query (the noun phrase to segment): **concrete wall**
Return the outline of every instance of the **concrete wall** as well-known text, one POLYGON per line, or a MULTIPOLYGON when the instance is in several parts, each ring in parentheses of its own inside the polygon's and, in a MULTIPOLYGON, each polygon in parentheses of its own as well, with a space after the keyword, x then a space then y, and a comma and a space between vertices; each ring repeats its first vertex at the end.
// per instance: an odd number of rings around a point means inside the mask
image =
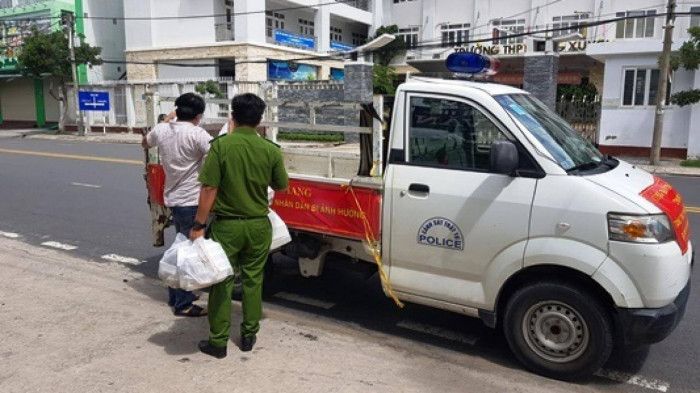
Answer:
MULTIPOLYGON (((190 44, 203 44, 215 42, 215 25, 217 21, 213 17, 205 18, 158 20, 130 20, 126 22, 126 49, 157 47, 178 46, 184 43, 190 44)), ((196 1, 182 0, 124 0, 124 13, 126 17, 154 17, 211 15, 215 14, 215 0, 200 0, 196 1)))
MULTIPOLYGON (((621 101, 624 80, 623 69, 629 67, 652 68, 658 68, 657 57, 652 55, 640 55, 636 56, 627 56, 611 57, 606 60, 603 94, 602 110, 600 124, 599 143, 603 145, 650 147, 654 120, 654 106, 645 106, 623 107, 621 101)), ((688 140, 691 127, 691 113, 693 109, 689 107, 682 108, 672 105, 665 113, 662 146, 673 148, 688 148, 688 140)), ((671 93, 693 88, 697 72, 681 70, 674 73, 671 93)))
MULTIPOLYGON (((87 38, 87 42, 94 46, 98 46, 102 48, 102 58, 110 60, 124 60, 125 40, 125 21, 118 19, 113 20, 89 19, 85 19, 85 34, 87 38)), ((124 16, 123 1, 100 0, 84 0, 84 12, 89 16, 124 16)), ((119 78, 126 70, 126 64, 102 64, 88 69, 88 80, 91 82, 98 82, 104 80, 114 80, 119 78)))
MULTIPOLYGON (((45 106, 46 122, 58 122, 59 118, 59 102, 51 96, 50 90, 51 84, 49 79, 44 79, 44 96, 45 106)), ((55 89, 55 93, 58 97, 58 89, 55 89)))
MULTIPOLYGON (((127 52, 127 59, 131 61, 144 62, 148 63, 167 60, 181 62, 181 60, 201 60, 208 59, 211 63, 215 59, 221 58, 234 59, 254 59, 258 60, 271 59, 285 60, 308 56, 308 52, 264 44, 258 45, 244 44, 234 43, 221 44, 206 46, 195 46, 183 48, 144 50, 127 52)), ((267 65, 264 61, 260 63, 242 63, 236 65, 236 81, 267 81, 267 65)), ((128 64, 128 80, 142 81, 146 80, 150 81, 157 78, 157 66, 149 64, 128 64)), ((343 68, 343 61, 317 61, 309 60, 302 63, 318 66, 320 70, 319 79, 328 79, 330 67, 343 68)), ((183 73, 179 78, 188 78, 189 76, 183 73)))
MULTIPOLYGON (((691 157, 700 159, 700 104, 695 104, 690 109, 691 112, 689 124, 690 123, 688 139, 688 156, 691 157)), ((700 89, 700 72, 695 72, 693 80, 693 88, 700 89)))
MULTIPOLYGON (((216 79, 218 76, 218 67, 214 66, 210 67, 199 67, 201 66, 186 67, 166 65, 157 65, 157 74, 159 79, 179 79, 183 78, 206 79, 216 79)), ((178 63, 200 65, 208 65, 216 63, 214 59, 210 59, 206 60, 182 60, 176 62, 178 63)))

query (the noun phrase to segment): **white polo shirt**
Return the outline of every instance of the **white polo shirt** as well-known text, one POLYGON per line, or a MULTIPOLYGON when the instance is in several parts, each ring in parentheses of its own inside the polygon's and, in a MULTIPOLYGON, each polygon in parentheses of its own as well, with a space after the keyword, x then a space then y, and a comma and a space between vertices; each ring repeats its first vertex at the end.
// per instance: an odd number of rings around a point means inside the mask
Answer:
POLYGON ((165 174, 165 190, 164 197, 166 206, 173 207, 196 206, 198 202, 201 184, 198 180, 198 176, 205 157, 209 150, 212 137, 202 128, 189 122, 180 121, 168 123, 161 123, 155 126, 153 130, 147 134, 147 142, 149 146, 158 146, 160 158, 165 174))

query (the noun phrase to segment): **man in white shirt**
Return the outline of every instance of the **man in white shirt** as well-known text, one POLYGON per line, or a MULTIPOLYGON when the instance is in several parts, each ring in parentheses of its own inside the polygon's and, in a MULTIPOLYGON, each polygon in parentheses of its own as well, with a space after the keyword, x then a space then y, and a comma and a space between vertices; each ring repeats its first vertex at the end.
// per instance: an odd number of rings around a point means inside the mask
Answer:
MULTIPOLYGON (((172 121, 172 114, 159 124, 145 137, 144 142, 148 147, 158 147, 160 158, 165 174, 165 187, 164 194, 165 204, 171 209, 176 231, 188 237, 190 232, 194 225, 194 219, 197 211, 199 194, 201 184, 198 180, 199 172, 210 147, 211 136, 199 125, 205 110, 205 102, 203 98, 193 93, 187 93, 180 96, 175 102, 175 111, 176 121, 172 121)), ((174 308, 175 315, 195 317, 207 315, 207 310, 192 303, 197 297, 191 292, 180 289, 169 288, 169 305, 174 308)))

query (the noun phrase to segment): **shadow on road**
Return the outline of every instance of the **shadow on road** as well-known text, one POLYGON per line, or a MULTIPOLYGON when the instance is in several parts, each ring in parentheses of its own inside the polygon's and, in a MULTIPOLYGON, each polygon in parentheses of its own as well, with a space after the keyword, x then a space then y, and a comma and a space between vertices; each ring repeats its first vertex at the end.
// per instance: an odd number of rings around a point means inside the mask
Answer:
MULTIPOLYGON (((327 265, 322 277, 314 278, 304 278, 299 274, 297 262, 277 254, 274 259, 274 279, 266 285, 265 302, 302 312, 336 320, 347 326, 354 326, 423 344, 438 347, 459 354, 479 357, 509 369, 524 370, 510 351, 501 331, 488 328, 478 319, 415 304, 408 304, 402 310, 384 295, 377 275, 368 276, 331 264, 327 265), (322 307, 304 302, 290 300, 289 294, 305 299, 311 299, 327 306, 322 307), (438 334, 422 331, 414 326, 425 326, 438 330, 438 334)), ((148 341, 164 348, 165 352, 172 355, 189 355, 197 352, 196 342, 207 337, 208 327, 207 318, 181 318, 175 318, 169 329, 151 336, 148 341)), ((614 351, 605 368, 630 374, 634 374, 641 369, 649 352, 648 347, 634 352, 614 351)), ((129 284, 133 289, 150 297, 167 307, 167 292, 165 287, 157 287, 147 280, 137 280, 129 284)), ((127 265, 132 270, 156 279, 159 254, 148 258, 145 263, 137 266, 127 265)), ((231 337, 236 338, 241 318, 240 303, 234 301, 232 313, 232 326, 231 337)), ((621 383, 598 377, 578 383, 582 385, 616 385, 621 383)))

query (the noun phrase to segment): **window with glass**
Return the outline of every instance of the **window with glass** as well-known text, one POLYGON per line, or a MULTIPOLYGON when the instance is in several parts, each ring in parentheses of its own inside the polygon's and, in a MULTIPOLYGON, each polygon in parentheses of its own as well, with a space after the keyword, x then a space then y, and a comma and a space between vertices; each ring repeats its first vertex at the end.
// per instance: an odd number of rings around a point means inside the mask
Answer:
POLYGON ((506 37, 513 34, 520 34, 525 32, 525 19, 499 19, 492 21, 493 31, 492 30, 493 38, 493 45, 507 45, 524 42, 524 36, 516 37, 506 37))
POLYGON ((590 13, 583 12, 581 13, 577 13, 570 15, 559 16, 553 17, 552 29, 560 29, 562 30, 557 30, 552 33, 555 37, 579 33, 584 37, 586 36, 586 28, 581 26, 587 22, 590 17, 590 13))
POLYGON ((656 10, 640 10, 634 11, 620 12, 616 13, 616 17, 627 17, 627 19, 619 20, 616 26, 616 38, 619 39, 646 38, 651 38, 655 36, 655 20, 656 10))
POLYGON ((418 45, 418 41, 419 27, 410 27, 408 28, 402 28, 398 29, 398 33, 394 35, 402 38, 408 48, 413 48, 418 45))
POLYGON ((335 27, 330 26, 330 40, 333 41, 341 42, 343 41, 342 34, 342 29, 335 27))
MULTIPOLYGON (((623 70, 623 81, 622 106, 633 106, 656 105, 657 101, 659 77, 660 74, 658 69, 633 68, 628 68, 623 70)), ((668 101, 670 97, 670 81, 667 90, 667 95, 666 100, 668 101)))
POLYGON ((520 126, 528 130, 532 134, 563 169, 570 170, 583 165, 602 163, 603 155, 587 140, 578 133, 565 121, 540 101, 527 94, 508 94, 495 96, 496 101, 505 109, 520 126))
POLYGON ((355 46, 359 46, 364 44, 367 40, 367 35, 365 34, 353 32, 352 35, 352 45, 355 46))
POLYGON ((280 13, 270 11, 266 11, 266 33, 267 37, 273 37, 274 34, 274 30, 285 30, 285 15, 280 13))
POLYGON ((700 26, 700 7, 691 7, 689 12, 695 13, 699 13, 697 14, 691 15, 690 20, 690 27, 696 27, 700 26))
POLYGON ((441 26, 442 45, 445 47, 462 44, 469 41, 469 32, 470 24, 466 23, 464 24, 448 24, 441 26))
POLYGON ((445 98, 416 96, 411 96, 410 100, 409 141, 410 163, 427 166, 466 170, 490 171, 490 153, 491 145, 494 141, 507 139, 493 121, 477 108, 464 102, 445 98))
POLYGON ((314 34, 314 22, 312 21, 301 18, 298 19, 299 27, 299 33, 303 35, 313 36, 314 34))

